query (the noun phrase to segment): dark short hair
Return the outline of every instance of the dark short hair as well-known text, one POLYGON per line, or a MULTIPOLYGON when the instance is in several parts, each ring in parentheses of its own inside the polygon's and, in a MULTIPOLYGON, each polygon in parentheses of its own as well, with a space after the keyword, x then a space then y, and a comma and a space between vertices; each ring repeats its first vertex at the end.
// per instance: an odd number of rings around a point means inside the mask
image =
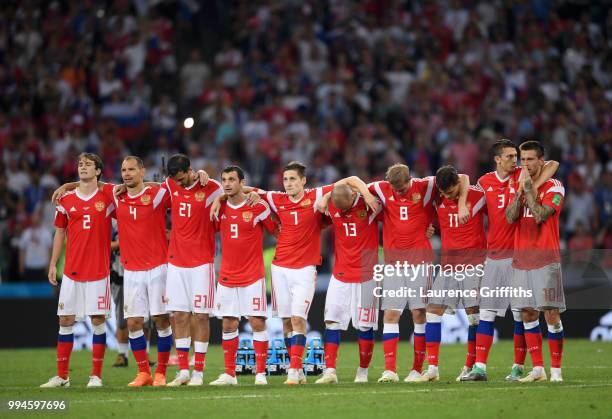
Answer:
POLYGON ((191 166, 189 158, 183 154, 174 154, 168 159, 167 166, 167 172, 169 176, 175 176, 179 172, 187 172, 191 166))
POLYGON ((545 153, 545 149, 543 145, 539 142, 538 141, 530 140, 531 141, 526 141, 522 143, 519 147, 521 151, 534 150, 535 150, 538 158, 542 158, 543 157, 545 153))
POLYGON ((492 156, 501 156, 503 149, 508 148, 512 148, 518 151, 518 148, 515 143, 508 139, 500 139, 493 144, 490 149, 492 156))
POLYGON ((291 161, 284 167, 283 171, 291 170, 295 170, 298 174, 299 177, 303 178, 305 177, 306 167, 304 164, 298 161, 291 161))
POLYGON ((240 181, 245 179, 245 177, 243 169, 238 166, 234 165, 232 165, 225 167, 222 171, 222 173, 227 173, 236 172, 240 181))
POLYGON ((439 190, 446 191, 450 188, 455 186, 459 181, 457 170, 451 165, 447 165, 438 169, 436 173, 436 184, 439 190))
POLYGON ((139 168, 144 168, 144 163, 142 159, 140 157, 136 156, 129 155, 124 158, 123 161, 132 160, 136 161, 137 164, 139 168))
POLYGON ((99 169, 101 171, 100 175, 96 176, 98 181, 101 177, 102 171, 104 167, 104 164, 102 160, 98 155, 93 153, 84 152, 80 154, 79 154, 77 162, 84 158, 91 161, 95 163, 95 169, 99 169))

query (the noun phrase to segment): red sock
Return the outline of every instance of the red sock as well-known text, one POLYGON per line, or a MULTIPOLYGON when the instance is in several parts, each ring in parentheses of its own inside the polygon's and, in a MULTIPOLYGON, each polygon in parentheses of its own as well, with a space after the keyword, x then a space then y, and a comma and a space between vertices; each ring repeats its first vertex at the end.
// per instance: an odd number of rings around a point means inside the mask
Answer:
POLYGON ((184 350, 177 348, 177 354, 179 366, 180 371, 181 370, 189 370, 189 348, 186 349, 188 350, 184 350))
POLYGON ((524 365, 527 352, 526 349, 525 334, 514 334, 514 363, 520 365, 524 365))
POLYGON ((423 364, 426 357, 426 349, 425 334, 418 333, 414 333, 413 340, 413 364, 412 369, 420 373, 422 370, 423 364))
POLYGON ((360 368, 368 368, 371 361, 373 352, 374 344, 374 340, 364 339, 359 339, 359 348, 360 368))
POLYGON ((228 375, 235 376, 236 360, 236 356, 239 343, 238 335, 231 339, 223 339, 222 344, 224 355, 225 367, 225 371, 228 375))
POLYGON ((69 340, 64 341, 58 340, 57 345, 57 375, 64 379, 68 378, 69 364, 71 354, 73 346, 73 340, 67 341, 69 340))
POLYGON ((138 350, 132 350, 135 359, 137 363, 139 372, 142 372, 150 374, 150 370, 148 356, 146 349, 142 349, 138 350))
POLYGON ((467 344, 467 352, 465 366, 469 367, 467 368, 472 368, 475 362, 476 356, 476 343, 477 342, 469 340, 467 344))
POLYGON ((438 366, 439 351, 440 343, 441 342, 426 342, 426 348, 428 363, 430 365, 438 366))
POLYGON ((165 351, 167 352, 158 352, 157 359, 157 363, 155 373, 160 373, 158 374, 166 375, 166 373, 168 362, 170 355, 170 351, 165 351))
POLYGON ((291 345, 289 350, 290 356, 290 369, 303 369, 302 361, 306 339, 303 334, 295 334, 291 339, 291 345))
POLYGON ((196 371, 203 372, 205 364, 205 359, 206 353, 202 353, 196 352, 195 355, 195 361, 194 370, 196 371))
POLYGON ((336 364, 337 356, 339 345, 335 343, 325 342, 324 346, 325 360, 325 364, 326 368, 336 368, 336 364))
POLYGON ((491 335, 481 333, 477 333, 475 351, 476 349, 475 362, 486 364, 487 362, 489 352, 492 345, 493 340, 493 336, 491 335))
POLYGON ((551 326, 549 326, 548 337, 548 344, 550 353, 551 361, 551 368, 561 368, 561 364, 563 352, 564 338, 564 334, 562 329, 559 331, 551 330, 551 326))
POLYGON ((397 350, 399 339, 399 337, 396 337, 385 339, 383 334, 383 346, 385 365, 385 370, 396 372, 396 366, 397 350))
POLYGON ((104 357, 106 346, 106 344, 101 344, 97 343, 93 344, 92 353, 92 371, 91 375, 101 378, 102 367, 103 365, 104 357))
POLYGON ((526 342, 527 350, 531 356, 533 367, 543 366, 542 341, 542 335, 538 327, 537 333, 526 331, 524 336, 526 342))
POLYGON ((266 366, 268 350, 268 340, 262 341, 254 340, 253 343, 255 351, 256 365, 256 373, 266 373, 266 366))

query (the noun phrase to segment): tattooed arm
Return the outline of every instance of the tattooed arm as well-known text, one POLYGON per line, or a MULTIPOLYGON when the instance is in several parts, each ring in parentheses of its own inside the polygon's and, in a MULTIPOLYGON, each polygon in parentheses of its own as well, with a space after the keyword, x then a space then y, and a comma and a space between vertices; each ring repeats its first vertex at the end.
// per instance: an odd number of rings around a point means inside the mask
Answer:
POLYGON ((510 224, 514 223, 519 217, 519 212, 520 210, 523 191, 519 188, 516 193, 512 201, 506 208, 505 213, 507 222, 510 224))
POLYGON ((544 205, 539 204, 536 199, 536 192, 533 187, 533 184, 531 178, 529 178, 524 182, 525 198, 526 204, 532 213, 537 224, 540 224, 546 221, 555 212, 554 208, 544 205))

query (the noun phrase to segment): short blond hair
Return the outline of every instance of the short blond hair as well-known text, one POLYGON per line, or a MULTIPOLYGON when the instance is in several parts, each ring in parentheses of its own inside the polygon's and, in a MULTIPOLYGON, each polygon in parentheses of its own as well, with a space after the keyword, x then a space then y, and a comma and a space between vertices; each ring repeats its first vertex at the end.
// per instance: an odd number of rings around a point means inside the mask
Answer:
POLYGON ((401 189, 406 183, 410 181, 410 176, 409 167, 404 164, 397 163, 389 167, 386 173, 386 179, 391 185, 395 189, 401 189))

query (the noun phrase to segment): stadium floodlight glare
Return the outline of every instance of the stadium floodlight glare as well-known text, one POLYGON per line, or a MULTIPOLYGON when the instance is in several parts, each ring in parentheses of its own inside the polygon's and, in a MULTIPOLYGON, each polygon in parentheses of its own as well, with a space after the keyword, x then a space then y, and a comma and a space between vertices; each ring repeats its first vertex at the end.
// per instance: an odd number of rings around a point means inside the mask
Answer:
POLYGON ((184 120, 184 127, 187 129, 191 129, 194 125, 194 118, 190 117, 189 117, 184 120))

